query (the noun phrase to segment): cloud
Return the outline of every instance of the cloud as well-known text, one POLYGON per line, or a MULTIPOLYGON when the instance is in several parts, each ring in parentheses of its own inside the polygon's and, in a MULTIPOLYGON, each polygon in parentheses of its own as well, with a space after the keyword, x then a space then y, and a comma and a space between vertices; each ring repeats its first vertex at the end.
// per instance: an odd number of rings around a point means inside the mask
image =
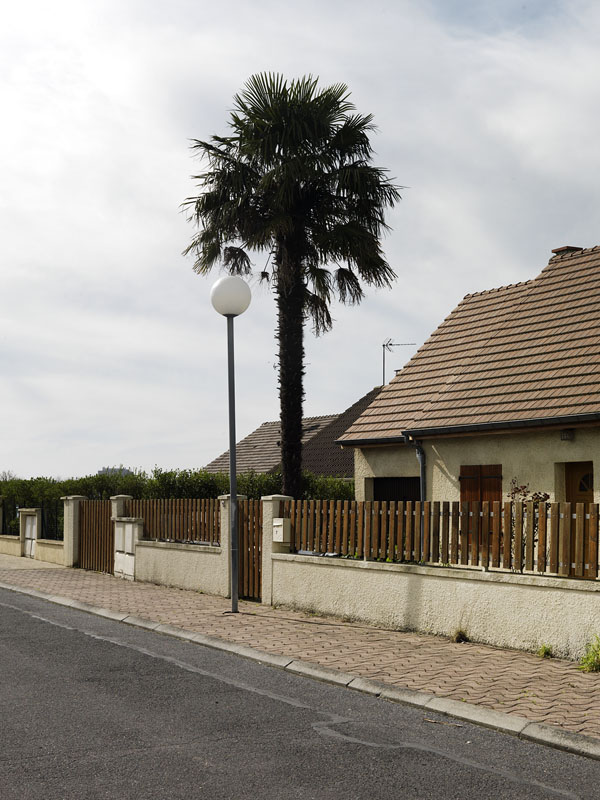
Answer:
MULTIPOLYGON (((0 34, 1 100, 5 122, 0 130, 3 188, 0 198, 2 305, 0 317, 0 366, 3 378, 2 467, 24 474, 82 474, 114 462, 134 466, 202 466, 227 447, 224 325, 208 304, 209 289, 216 276, 198 277, 181 253, 193 233, 179 206, 194 190, 190 140, 224 132, 233 94, 259 69, 320 76, 323 83, 346 81, 359 111, 373 113, 380 130, 374 139, 376 161, 405 186, 402 203, 388 217, 393 230, 383 244, 399 280, 392 291, 371 291, 358 309, 334 305, 335 330, 317 340, 307 331, 306 414, 341 411, 381 380, 381 343, 386 339, 422 342, 466 293, 533 277, 546 262, 553 246, 597 244, 598 92, 598 9, 588 2, 479 3, 349 2, 286 4, 273 2, 213 4, 174 0, 168 4, 142 0, 102 0, 96 3, 27 1, 4 10, 0 34)), ((268 290, 255 284, 251 309, 237 321, 238 429, 240 436, 278 414, 274 304, 268 290)), ((388 359, 388 378, 410 353, 410 348, 397 348, 388 359)))

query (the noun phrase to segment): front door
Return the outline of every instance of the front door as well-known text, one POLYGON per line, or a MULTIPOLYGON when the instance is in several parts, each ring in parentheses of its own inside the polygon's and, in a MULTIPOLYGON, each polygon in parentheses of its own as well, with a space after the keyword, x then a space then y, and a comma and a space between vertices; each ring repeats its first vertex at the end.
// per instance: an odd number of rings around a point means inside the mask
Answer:
POLYGON ((567 462, 565 465, 565 477, 566 501, 572 503, 589 503, 594 501, 593 470, 593 462, 567 462))

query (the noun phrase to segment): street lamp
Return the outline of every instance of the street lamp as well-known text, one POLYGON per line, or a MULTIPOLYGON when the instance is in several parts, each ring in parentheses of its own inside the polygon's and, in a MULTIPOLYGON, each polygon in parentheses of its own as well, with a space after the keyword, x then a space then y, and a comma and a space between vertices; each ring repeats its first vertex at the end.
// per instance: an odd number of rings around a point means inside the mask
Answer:
POLYGON ((250 304, 251 294, 248 284, 239 276, 225 276, 216 281, 211 290, 211 303, 216 311, 227 318, 228 380, 229 410, 229 465, 230 487, 230 549, 232 613, 238 613, 238 549, 236 447, 235 414, 234 348, 234 318, 244 312, 250 304))

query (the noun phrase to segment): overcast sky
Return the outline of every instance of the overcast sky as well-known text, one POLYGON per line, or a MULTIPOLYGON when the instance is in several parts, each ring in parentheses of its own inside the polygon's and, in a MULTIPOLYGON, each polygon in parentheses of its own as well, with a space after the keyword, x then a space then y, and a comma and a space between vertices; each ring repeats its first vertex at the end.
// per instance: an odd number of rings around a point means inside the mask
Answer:
MULTIPOLYGON (((306 0, 302 2, 173 0, 0 0, 1 293, 0 298, 0 467, 21 475, 82 476, 109 464, 148 469, 201 467, 227 448, 225 321, 210 307, 209 289, 220 273, 200 278, 182 253, 194 231, 179 206, 195 189, 190 176, 200 169, 189 152, 190 139, 225 133, 232 98, 254 71, 279 71, 290 79, 311 73, 323 83, 347 82, 358 110, 376 116, 375 161, 404 186, 402 203, 388 216, 392 229, 383 246, 398 279, 392 291, 370 291, 360 307, 334 308, 334 331, 317 340, 308 329, 305 415, 339 413, 381 381, 382 341, 421 343, 465 294, 534 277, 547 262, 553 248, 567 244, 589 247, 599 244, 600 5, 590 2, 486 0, 306 0)), ((236 323, 238 438, 278 415, 274 305, 268 289, 253 283, 253 304, 236 323)), ((388 379, 417 348, 398 347, 388 358, 388 379)))

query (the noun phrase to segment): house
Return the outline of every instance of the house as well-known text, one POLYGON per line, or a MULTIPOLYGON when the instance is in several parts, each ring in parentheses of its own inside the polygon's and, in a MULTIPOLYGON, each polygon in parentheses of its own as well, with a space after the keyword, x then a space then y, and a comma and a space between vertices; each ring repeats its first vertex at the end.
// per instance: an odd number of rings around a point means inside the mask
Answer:
MULTIPOLYGON (((342 413, 327 416, 307 417, 303 419, 303 446, 302 463, 303 469, 315 474, 341 478, 352 478, 354 471, 354 460, 352 450, 342 448, 336 441, 366 408, 382 388, 378 386, 370 391, 342 413)), ((236 449, 237 469, 239 473, 254 472, 265 473, 278 471, 281 463, 280 440, 280 421, 266 422, 238 443, 236 449)), ((212 473, 229 471, 229 450, 209 463, 204 469, 212 473)))
POLYGON ((506 500, 513 479, 533 492, 547 492, 551 501, 600 502, 600 248, 558 247, 541 273, 532 280, 466 296, 411 359, 338 440, 343 446, 355 448, 355 478, 357 499, 506 500))

